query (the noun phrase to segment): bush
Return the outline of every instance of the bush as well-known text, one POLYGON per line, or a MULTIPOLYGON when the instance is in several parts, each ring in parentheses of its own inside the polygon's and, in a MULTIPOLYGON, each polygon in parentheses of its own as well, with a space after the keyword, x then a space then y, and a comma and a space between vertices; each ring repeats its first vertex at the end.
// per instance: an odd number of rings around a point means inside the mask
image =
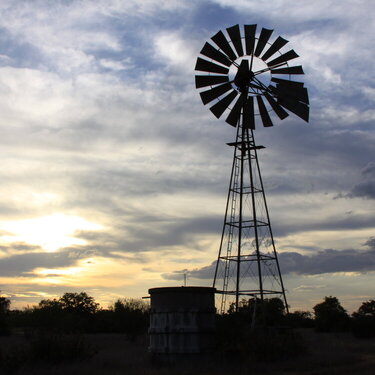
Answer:
POLYGON ((228 315, 235 314, 246 316, 246 320, 251 322, 252 326, 274 326, 278 325, 283 324, 285 315, 285 307, 283 302, 280 298, 274 297, 276 298, 265 299, 262 301, 257 298, 253 298, 248 300, 242 299, 239 304, 238 313, 235 312, 235 305, 233 302, 230 306, 228 311, 228 315))
POLYGON ((284 319, 286 325, 295 328, 310 328, 314 327, 314 321, 311 313, 307 311, 296 311, 292 313, 288 313, 285 317, 285 321, 284 319))
POLYGON ((148 328, 149 324, 149 304, 142 300, 136 299, 118 299, 114 304, 111 309, 113 312, 113 317, 114 325, 116 332, 126 333, 130 339, 134 340, 137 336, 146 332, 148 328))
POLYGON ((229 359, 236 357, 243 361, 265 361, 287 359, 297 356, 306 352, 306 346, 300 335, 296 333, 291 329, 283 327, 269 326, 259 326, 252 328, 251 322, 245 314, 237 313, 234 313, 217 316, 217 351, 229 359))

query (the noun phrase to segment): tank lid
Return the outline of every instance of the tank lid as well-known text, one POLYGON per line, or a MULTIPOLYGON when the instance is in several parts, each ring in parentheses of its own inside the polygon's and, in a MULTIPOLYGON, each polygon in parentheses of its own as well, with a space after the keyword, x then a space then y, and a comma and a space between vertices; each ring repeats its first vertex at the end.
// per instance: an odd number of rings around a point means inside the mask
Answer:
POLYGON ((186 286, 182 286, 178 287, 166 287, 152 288, 148 290, 148 293, 151 294, 172 293, 214 293, 216 292, 216 288, 210 287, 192 286, 184 287, 186 286))

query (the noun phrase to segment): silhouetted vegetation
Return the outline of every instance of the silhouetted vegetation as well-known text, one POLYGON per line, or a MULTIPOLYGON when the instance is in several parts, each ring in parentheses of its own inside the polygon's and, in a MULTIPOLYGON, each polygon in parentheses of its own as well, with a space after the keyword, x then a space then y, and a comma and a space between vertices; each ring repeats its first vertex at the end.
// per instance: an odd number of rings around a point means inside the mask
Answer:
POLYGON ((314 322, 313 315, 311 312, 307 311, 294 311, 296 312, 291 312, 285 315, 285 319, 284 320, 286 325, 295 328, 313 328, 314 326, 314 322))
POLYGON ((240 301, 238 312, 235 312, 235 306, 233 303, 229 308, 228 313, 218 317, 217 324, 217 336, 218 350, 228 357, 236 356, 247 361, 266 361, 278 359, 282 359, 301 354, 305 352, 305 345, 299 334, 286 326, 286 311, 283 301, 279 298, 273 298, 261 300, 253 298, 248 300, 244 299, 240 301))
POLYGON ((149 321, 148 304, 142 300, 132 299, 120 299, 113 304, 109 309, 100 309, 99 304, 95 302, 94 298, 88 295, 84 291, 80 293, 66 293, 61 297, 57 299, 49 299, 43 300, 36 306, 22 310, 11 311, 9 315, 9 320, 13 328, 23 329, 26 335, 32 336, 37 332, 47 332, 55 334, 86 333, 123 333, 134 339, 139 335, 147 331, 149 321))
MULTIPOLYGON (((49 369, 65 369, 55 374, 71 373, 70 368, 78 369, 71 374, 144 373, 167 374, 169 370, 155 369, 147 359, 147 332, 149 320, 149 306, 144 300, 130 299, 119 299, 106 309, 102 309, 96 301, 84 292, 78 293, 66 293, 59 298, 42 300, 38 305, 21 310, 10 310, 10 300, 0 296, 0 313, 3 318, 1 327, 8 327, 4 332, 15 334, 0 338, 0 374, 52 374, 49 369), (114 351, 119 352, 113 364, 114 351), (107 353, 108 360, 103 360, 103 353, 107 353)), ((258 299, 242 300, 238 312, 231 306, 227 314, 217 316, 217 354, 204 370, 189 363, 177 372, 184 374, 195 373, 216 374, 234 371, 232 364, 236 363, 235 373, 247 374, 250 367, 253 374, 264 373, 264 366, 269 367, 268 374, 279 373, 280 365, 286 370, 293 357, 293 366, 281 373, 294 374, 297 361, 301 369, 306 363, 313 363, 316 356, 315 373, 329 374, 331 366, 335 366, 331 373, 338 373, 355 363, 362 374, 370 374, 367 364, 355 353, 365 353, 366 346, 361 346, 359 338, 375 338, 375 300, 364 301, 356 312, 349 316, 336 297, 329 296, 313 307, 314 313, 302 310, 287 314, 283 301, 277 298, 266 299, 262 302, 258 299), (327 368, 327 372, 322 372, 321 362, 327 368), (276 370, 271 363, 279 363, 276 370)), ((364 341, 368 345, 370 354, 371 341, 364 341)))
POLYGON ((364 338, 370 338, 375 337, 375 300, 371 300, 369 301, 363 302, 358 311, 352 314, 352 330, 353 334, 357 337, 364 338))
POLYGON ((315 327, 317 331, 325 332, 336 331, 344 331, 348 329, 350 321, 348 315, 346 311, 341 305, 339 301, 336 297, 329 296, 325 298, 323 302, 316 305, 313 308, 315 316, 315 327))
POLYGON ((0 297, 0 335, 7 335, 10 333, 10 329, 8 321, 9 310, 10 306, 10 301, 8 298, 4 297, 0 297))

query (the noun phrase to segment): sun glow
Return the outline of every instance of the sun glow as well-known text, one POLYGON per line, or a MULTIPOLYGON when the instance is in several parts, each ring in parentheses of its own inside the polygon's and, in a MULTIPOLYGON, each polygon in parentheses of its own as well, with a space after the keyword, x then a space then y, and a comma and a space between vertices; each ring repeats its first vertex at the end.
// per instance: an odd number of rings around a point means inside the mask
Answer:
POLYGON ((100 225, 90 222, 83 218, 78 216, 72 216, 61 214, 55 214, 53 215, 30 219, 7 222, 0 222, 0 230, 8 232, 0 238, 4 242, 23 242, 34 245, 37 245, 47 251, 56 251, 57 249, 73 245, 85 245, 86 241, 75 236, 76 231, 97 230, 103 229, 100 225))

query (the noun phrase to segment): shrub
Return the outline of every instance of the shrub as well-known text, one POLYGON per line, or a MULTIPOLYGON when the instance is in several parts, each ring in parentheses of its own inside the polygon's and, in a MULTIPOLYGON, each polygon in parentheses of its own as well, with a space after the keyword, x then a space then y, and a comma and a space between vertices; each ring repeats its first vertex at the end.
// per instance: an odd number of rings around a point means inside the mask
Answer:
POLYGON ((238 313, 234 313, 217 316, 217 351, 229 359, 236 357, 243 361, 264 361, 286 359, 305 353, 306 349, 305 343, 300 336, 291 329, 273 326, 262 326, 252 327, 251 322, 245 314, 238 313))
POLYGON ((114 304, 111 309, 113 312, 113 320, 115 329, 117 332, 121 332, 127 334, 130 339, 135 339, 139 335, 146 332, 148 328, 149 324, 149 304, 142 300, 136 299, 118 299, 114 304))
POLYGON ((313 321, 312 313, 307 311, 296 311, 292 313, 288 313, 285 317, 285 324, 292 327, 297 328, 310 328, 314 327, 314 319, 313 321))

